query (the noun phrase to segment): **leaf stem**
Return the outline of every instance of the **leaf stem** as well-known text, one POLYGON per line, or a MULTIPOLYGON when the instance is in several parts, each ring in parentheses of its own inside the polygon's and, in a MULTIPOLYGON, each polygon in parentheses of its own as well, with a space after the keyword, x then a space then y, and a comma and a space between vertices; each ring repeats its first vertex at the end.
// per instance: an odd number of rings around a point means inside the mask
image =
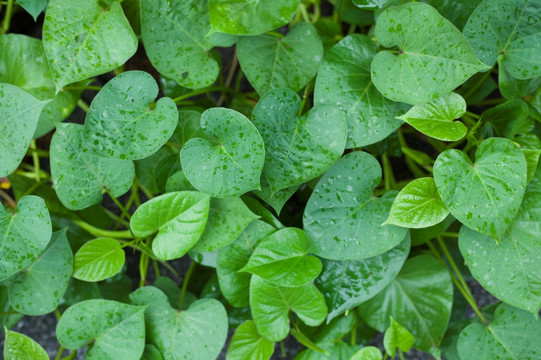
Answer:
POLYGON ((396 185, 396 183, 391 165, 388 156, 386 152, 385 151, 382 155, 382 159, 384 175, 384 184, 385 190, 389 190, 393 189, 396 185))
POLYGON ((60 91, 77 90, 93 90, 98 91, 102 89, 102 86, 97 86, 89 85, 87 86, 67 86, 61 89, 63 90, 60 91))
POLYGON ((336 23, 340 26, 342 25, 342 17, 344 6, 345 0, 337 0, 341 2, 340 3, 338 8, 337 10, 335 5, 334 11, 335 10, 333 15, 336 23))
POLYGON ((38 153, 36 152, 37 148, 36 141, 35 139, 32 139, 30 143, 30 148, 35 151, 32 151, 33 166, 34 165, 35 178, 36 182, 40 182, 40 162, 38 153))
POLYGON ((506 100, 504 99, 506 98, 492 98, 494 99, 489 99, 481 101, 474 103, 469 104, 472 105, 479 106, 488 105, 493 105, 498 104, 506 100))
POLYGON ((468 111, 467 110, 465 114, 475 119, 479 119, 481 117, 478 114, 468 111))
POLYGON ((8 193, 1 189, 0 190, 0 196, 4 198, 8 205, 9 204, 13 209, 17 209, 17 204, 14 200, 8 193))
POLYGON ((285 346, 283 340, 280 341, 281 357, 284 358, 286 357, 286 353, 285 346))
POLYGON ((140 256, 139 270, 140 274, 140 281, 139 286, 140 288, 144 286, 145 286, 146 281, 146 277, 148 269, 149 256, 146 253, 142 252, 140 256))
POLYGON ((194 270, 197 264, 193 259, 183 280, 181 291, 179 307, 179 310, 183 310, 182 309, 184 302, 185 296, 187 289, 188 284, 194 270))
MULTIPOLYGON (((231 84, 236 70, 238 65, 238 62, 237 51, 235 50, 231 64, 224 86, 227 88, 229 88, 231 84)), ((217 102, 217 106, 220 107, 223 103, 225 96, 224 92, 222 92, 217 102)))
POLYGON ((122 205, 118 199, 110 192, 109 188, 105 187, 105 189, 107 193, 109 196, 121 211, 123 216, 124 216, 129 220, 131 219, 131 215, 130 214, 127 210, 124 205, 122 205))
POLYGON ((440 235, 444 237, 458 238, 459 234, 454 232, 444 232, 440 235))
POLYGON ((223 86, 218 86, 214 87, 209 87, 196 90, 193 91, 180 96, 173 99, 174 102, 177 103, 181 101, 195 96, 212 92, 234 92, 234 90, 223 86))
POLYGON ((4 316, 15 315, 20 314, 19 312, 15 311, 9 311, 5 312, 0 312, 0 316, 4 316))
POLYGON ((280 38, 282 38, 286 37, 282 34, 276 31, 268 31, 264 33, 267 35, 268 35, 280 38))
POLYGON ((60 345, 56 355, 55 360, 60 360, 64 351, 64 347, 61 345, 60 345))
POLYGON ((73 222, 84 230, 95 236, 100 237, 107 237, 115 239, 123 238, 126 239, 133 239, 134 237, 130 230, 118 231, 113 231, 101 229, 93 226, 81 220, 74 220, 73 222))
POLYGON ((2 25, 2 27, 0 30, 0 34, 6 34, 9 30, 13 9, 14 0, 7 0, 6 6, 6 10, 2 25))
POLYGON ((86 102, 81 99, 79 99, 77 103, 77 107, 78 105, 80 109, 87 113, 88 113, 89 110, 89 106, 86 102))

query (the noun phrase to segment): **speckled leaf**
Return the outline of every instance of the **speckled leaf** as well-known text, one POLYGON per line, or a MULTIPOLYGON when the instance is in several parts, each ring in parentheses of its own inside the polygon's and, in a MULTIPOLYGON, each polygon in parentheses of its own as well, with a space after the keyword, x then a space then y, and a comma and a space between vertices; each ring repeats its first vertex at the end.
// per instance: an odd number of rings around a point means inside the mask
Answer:
MULTIPOLYGON (((39 117, 46 102, 42 102, 27 93, 16 86, 4 83, 0 83, 0 177, 4 177, 9 175, 16 170, 24 157, 37 126, 39 117)), ((0 76, 2 72, 0 68, 0 76)))
POLYGON ((73 254, 67 238, 65 230, 61 230, 54 233, 50 242, 45 250, 36 261, 23 271, 18 274, 9 281, 9 294, 10 302, 14 309, 21 313, 34 316, 47 314, 55 310, 59 304, 67 288, 73 269, 73 254))
POLYGON ((346 142, 347 125, 343 115, 339 109, 331 105, 320 104, 313 107, 307 115, 297 116, 301 106, 301 100, 295 92, 287 89, 278 89, 271 91, 261 98, 253 112, 252 121, 258 129, 265 143, 266 155, 263 171, 270 185, 272 192, 304 183, 315 178, 323 173, 340 158, 344 150, 346 142))
POLYGON ((388 48, 398 46, 398 54, 391 51, 382 51, 375 55, 372 62, 371 77, 376 88, 391 100, 414 104, 418 104, 428 102, 449 93, 477 72, 490 69, 481 63, 462 34, 456 27, 443 17, 431 6, 421 3, 409 3, 387 9, 378 19, 375 29, 376 36, 379 43, 388 48))
POLYGON ((196 190, 187 179, 182 170, 179 170, 170 176, 167 180, 165 187, 165 192, 186 191, 192 191, 196 190))
POLYGON ((434 138, 445 141, 457 141, 461 139, 466 135, 468 129, 461 121, 454 121, 461 117, 466 111, 466 102, 459 94, 451 93, 449 95, 445 95, 430 101, 430 102, 413 106, 407 113, 398 117, 422 133, 434 138))
POLYGON ((5 286, 0 286, 0 311, 7 315, 0 316, 0 325, 2 328, 2 333, 5 327, 9 329, 10 328, 19 322, 19 320, 25 315, 17 313, 9 303, 8 288, 5 286))
POLYGON ((58 341, 64 348, 72 350, 78 349, 86 345, 91 345, 86 354, 87 359, 139 359, 143 353, 145 344, 145 306, 134 306, 114 301, 97 299, 83 301, 69 307, 62 315, 56 328, 56 334, 58 341))
POLYGON ((18 210, 13 214, 7 211, 0 202, 0 281, 5 280, 25 268, 38 258, 45 248, 51 239, 52 231, 52 227, 49 212, 43 200, 36 196, 31 195, 21 198, 18 204, 18 210))
POLYGON ((183 147, 180 155, 183 171, 192 185, 199 190, 215 197, 225 198, 239 196, 251 190, 259 188, 260 176, 265 158, 265 151, 263 141, 256 128, 244 115, 233 110, 224 108, 212 108, 205 111, 201 117, 201 126, 204 133, 204 138, 192 138, 183 147))
POLYGON ((138 207, 130 221, 130 228, 137 237, 145 237, 157 232, 152 244, 152 250, 160 259, 167 260, 179 258, 192 248, 202 235, 209 215, 210 197, 202 193, 189 191, 168 193, 152 199, 138 207))
POLYGON ((77 279, 89 282, 97 282, 111 277, 118 273, 124 264, 125 260, 125 253, 118 241, 110 238, 99 238, 86 243, 79 249, 75 255, 74 262, 73 277, 77 279))
POLYGON ((497 60, 498 64, 498 86, 503 97, 507 99, 517 99, 532 98, 537 93, 541 87, 541 76, 526 80, 520 80, 513 77, 507 70, 503 62, 503 56, 499 55, 497 60))
POLYGON ((7 331, 5 339, 3 355, 5 360, 49 360, 49 357, 47 353, 39 344, 29 337, 23 334, 10 331, 7 331))
POLYGON ((321 351, 317 351, 310 349, 306 349, 298 353, 292 360, 325 360, 329 359, 338 360, 349 360, 358 348, 358 346, 347 343, 340 341, 333 341, 329 342, 325 342, 316 344, 321 351))
POLYGON ((353 3, 358 7, 362 9, 365 9, 372 10, 385 8, 388 4, 393 2, 393 0, 352 0, 353 3))
POLYGON ((521 150, 525 156, 527 164, 527 183, 530 183, 535 174, 536 170, 538 167, 539 161, 541 154, 541 141, 537 135, 530 133, 528 134, 522 134, 514 138, 513 141, 520 146, 521 150))
POLYGON ((380 349, 376 347, 372 346, 367 346, 365 347, 364 347, 353 355, 349 360, 382 360, 383 356, 380 349))
POLYGON ((463 153, 457 150, 446 150, 438 156, 434 165, 434 178, 438 192, 451 214, 464 224, 473 229, 498 240, 509 226, 518 212, 523 196, 526 183, 526 176, 527 170, 525 157, 518 147, 508 139, 498 138, 489 138, 481 143, 475 152, 476 160, 473 164, 463 153))
POLYGON ((147 342, 151 343, 158 347, 165 359, 176 360, 186 359, 195 360, 205 360, 217 358, 226 340, 228 324, 227 314, 222 304, 214 299, 200 299, 191 304, 187 310, 177 311, 170 306, 166 295, 159 289, 152 287, 143 287, 130 294, 130 300, 134 303, 140 305, 149 305, 144 315, 147 328, 147 342))
POLYGON ((453 286, 447 269, 430 255, 419 255, 408 260, 397 277, 382 291, 372 299, 362 304, 359 309, 361 315, 368 325, 377 330, 383 332, 389 325, 391 316, 398 322, 412 333, 415 338, 415 348, 427 351, 433 347, 437 347, 446 330, 450 316, 453 299, 453 286))
POLYGON ((27 11, 34 19, 34 21, 37 21, 37 17, 41 14, 42 10, 43 12, 47 6, 48 2, 48 0, 18 0, 17 3, 27 11))
POLYGON ((370 77, 370 66, 372 59, 376 53, 376 45, 369 37, 359 34, 352 34, 343 39, 328 52, 318 72, 314 94, 314 103, 330 104, 339 107, 345 115, 348 127, 348 138, 346 147, 351 148, 363 146, 381 141, 400 126, 401 122, 394 118, 407 111, 408 105, 396 103, 384 97, 374 86, 370 77))
POLYGON ((397 246, 390 250, 377 256, 363 260, 354 261, 348 260, 339 261, 327 260, 323 260, 323 269, 319 277, 315 281, 315 285, 323 292, 329 311, 327 322, 343 313, 356 307, 363 302, 368 300, 376 295, 394 279, 402 267, 409 253, 411 240, 408 234, 405 239, 397 246))
POLYGON ((439 195, 433 178, 419 178, 412 181, 403 188, 396 197, 391 208, 389 216, 385 223, 392 224, 408 228, 426 228, 437 224, 443 221, 449 213, 449 211, 441 199, 439 195))
POLYGON ((210 23, 212 27, 211 32, 220 32, 237 35, 258 35, 267 31, 275 29, 288 23, 295 13, 300 0, 275 0, 271 1, 251 0, 209 0, 210 23))
POLYGON ((248 320, 238 327, 233 336, 227 350, 227 360, 266 360, 270 359, 274 351, 274 343, 261 336, 257 330, 254 321, 248 320))
POLYGON ((494 313, 494 318, 488 326, 476 322, 466 327, 460 334, 457 345, 459 357, 464 360, 468 359, 485 360, 501 359, 510 360, 518 359, 523 360, 533 360, 538 359, 541 355, 541 343, 538 336, 541 332, 541 322, 537 316, 533 316, 525 311, 514 308, 506 304, 500 304, 496 309, 494 313))
POLYGON ((304 229, 311 240, 311 251, 320 257, 336 260, 362 260, 381 254, 391 249, 400 243, 406 235, 407 229, 393 225, 382 225, 388 217, 396 192, 391 191, 378 198, 372 195, 374 190, 381 180, 381 167, 374 157, 364 152, 358 151, 347 154, 325 173, 318 183, 307 203, 303 219, 304 229))
POLYGON ((208 1, 202 0, 169 1, 165 0, 141 0, 141 33, 146 52, 151 62, 161 74, 173 79, 182 86, 190 88, 200 88, 212 85, 218 76, 219 68, 217 61, 209 56, 208 51, 213 47, 206 35, 210 30, 210 20, 208 14, 208 1))
POLYGON ((258 93, 262 95, 273 89, 282 88, 287 88, 297 92, 301 90, 316 74, 323 57, 323 45, 315 27, 308 23, 300 23, 293 26, 285 37, 281 38, 266 34, 255 37, 241 37, 237 45, 238 59, 242 69, 250 83, 258 93))
POLYGON ((284 339, 289 332, 290 327, 289 312, 291 309, 307 326, 319 326, 325 319, 327 314, 327 310, 323 296, 312 283, 299 287, 282 287, 274 285, 253 274, 250 285, 250 305, 253 319, 257 327, 259 333, 264 337, 272 341, 279 341, 284 339))
POLYGON ((106 158, 86 152, 83 147, 83 126, 78 124, 59 124, 51 142, 50 150, 51 174, 57 195, 64 206, 72 210, 80 210, 101 202, 105 187, 115 196, 121 196, 130 189, 134 176, 134 166, 132 161, 106 158))
POLYGON ((252 253, 261 241, 277 230, 272 226, 261 220, 256 220, 251 223, 235 241, 228 246, 219 250, 217 264, 217 274, 220 288, 222 293, 229 303, 236 307, 246 307, 249 303, 249 287, 251 274, 247 273, 237 272, 246 265, 252 253))
POLYGON ((407 329, 397 322, 391 317, 391 322, 384 334, 383 344, 386 351, 393 359, 396 354, 396 348, 403 352, 408 352, 414 344, 415 339, 411 333, 407 329))
POLYGON ((478 6, 470 17, 464 29, 464 34, 470 43, 478 57, 487 64, 492 66, 496 63, 498 55, 502 55, 502 64, 511 75, 518 79, 528 79, 541 75, 541 60, 539 56, 541 49, 541 2, 529 0, 485 0, 478 6))
POLYGON ((153 154, 166 143, 173 133, 178 123, 178 112, 175 104, 171 98, 163 98, 159 99, 152 110, 150 105, 155 100, 159 90, 157 84, 150 74, 140 71, 129 71, 119 75, 105 85, 96 96, 92 102, 86 118, 84 128, 85 148, 100 156, 134 160, 145 158, 153 154))
POLYGON ((194 251, 201 252, 208 252, 223 248, 239 237, 243 231, 251 222, 259 217, 251 211, 240 198, 222 199, 212 198, 210 204, 210 208, 208 220, 205 229, 200 239, 193 248, 194 251))
POLYGON ((260 183, 261 187, 261 190, 254 190, 253 193, 258 197, 264 201, 273 208, 278 215, 279 215, 283 207, 288 200, 292 197, 295 192, 299 189, 300 185, 297 185, 283 189, 273 192, 267 179, 264 174, 262 174, 260 183))
POLYGON ((119 2, 113 0, 108 7, 105 1, 97 0, 49 0, 43 27, 43 44, 57 92, 66 85, 111 71, 122 65, 136 52, 138 43, 137 38, 124 14, 119 2))

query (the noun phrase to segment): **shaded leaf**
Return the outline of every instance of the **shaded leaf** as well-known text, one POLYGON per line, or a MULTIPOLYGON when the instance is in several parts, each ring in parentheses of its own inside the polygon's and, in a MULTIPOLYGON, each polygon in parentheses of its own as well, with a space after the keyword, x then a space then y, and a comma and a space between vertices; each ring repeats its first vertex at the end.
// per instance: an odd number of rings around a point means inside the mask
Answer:
POLYGON ((274 343, 266 339, 259 334, 253 321, 247 321, 238 327, 230 342, 227 352, 226 360, 269 360, 274 351, 274 343))

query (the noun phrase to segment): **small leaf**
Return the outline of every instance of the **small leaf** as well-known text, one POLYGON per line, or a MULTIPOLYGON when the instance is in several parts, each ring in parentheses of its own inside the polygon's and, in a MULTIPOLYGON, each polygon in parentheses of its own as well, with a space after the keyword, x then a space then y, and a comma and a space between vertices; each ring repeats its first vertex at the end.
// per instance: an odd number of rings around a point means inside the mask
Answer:
POLYGON ((527 130, 532 119, 528 119, 529 111, 528 105, 523 101, 519 99, 512 99, 484 111, 479 121, 488 122, 494 127, 495 133, 499 136, 505 137, 512 139, 519 133, 526 133, 531 131, 527 130))
POLYGON ((382 360, 383 356, 380 349, 376 347, 372 346, 367 346, 365 347, 364 347, 353 355, 349 360, 382 360))
POLYGON ((111 277, 118 273, 124 264, 125 260, 125 253, 118 241, 110 238, 99 238, 86 243, 75 253, 74 264, 73 277, 77 279, 89 282, 97 282, 111 277))
POLYGON ((262 174, 260 183, 261 187, 261 190, 254 190, 253 193, 258 197, 264 201, 273 208, 278 215, 280 214, 281 210, 287 201, 293 196, 295 192, 299 189, 300 185, 289 187, 273 192, 268 181, 266 177, 262 174))
POLYGON ((48 0, 18 0, 17 3, 22 7, 33 17, 34 21, 37 21, 38 16, 40 15, 42 11, 44 11, 47 6, 48 2, 48 0))
POLYGON ((397 322, 391 317, 391 321, 390 325, 387 329, 384 334, 383 344, 386 351, 393 358, 396 354, 396 348, 403 352, 408 352, 414 344, 415 339, 411 333, 405 328, 397 322))
POLYGON ((4 345, 4 351, 3 355, 5 360, 49 360, 49 357, 46 351, 35 341, 26 335, 7 330, 4 345))
POLYGON ((249 320, 240 325, 235 332, 232 338, 227 351, 227 360, 247 360, 262 359, 260 360, 270 359, 274 351, 274 343, 266 339, 259 334, 253 321, 249 320))

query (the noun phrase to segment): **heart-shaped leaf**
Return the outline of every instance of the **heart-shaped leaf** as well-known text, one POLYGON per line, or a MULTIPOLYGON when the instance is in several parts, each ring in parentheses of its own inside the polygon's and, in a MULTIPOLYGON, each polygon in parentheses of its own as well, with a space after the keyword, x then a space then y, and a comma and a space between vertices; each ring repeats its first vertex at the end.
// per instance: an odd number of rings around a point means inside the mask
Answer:
POLYGON ((293 26, 286 36, 282 38, 266 34, 255 37, 241 37, 237 45, 238 59, 242 69, 250 83, 258 93, 262 95, 273 89, 282 88, 287 88, 297 92, 301 90, 316 74, 323 57, 323 45, 315 27, 309 23, 300 23, 293 26))
POLYGON ((388 51, 382 51, 375 55, 372 62, 371 73, 372 80, 377 89, 385 96, 392 100, 413 104, 425 103, 447 94, 463 83, 475 73, 490 69, 485 64, 481 63, 462 34, 456 27, 443 17, 432 7, 423 3, 409 3, 404 5, 388 8, 378 19, 375 29, 376 36, 379 43, 388 48, 398 46, 398 52, 388 51))
POLYGON ((500 54, 497 59, 498 65, 498 83, 499 89, 503 97, 507 99, 522 99, 535 96, 541 86, 541 76, 525 80, 520 80, 515 78, 507 71, 505 66, 503 63, 503 58, 500 54))
POLYGON ((391 321, 390 325, 387 329, 384 334, 383 344, 386 351, 391 357, 395 357, 397 348, 403 352, 408 352, 414 344, 415 339, 411 333, 405 328, 397 322, 391 317, 391 321))
POLYGON ((29 195, 20 199, 17 211, 13 214, 7 211, 0 202, 0 281, 5 280, 25 268, 38 258, 45 248, 51 239, 52 233, 52 227, 49 212, 43 199, 33 195, 29 195))
POLYGON ((279 216, 281 210, 287 201, 292 197, 295 192, 299 189, 300 185, 290 187, 273 192, 267 179, 263 173, 261 179, 260 186, 261 184, 261 190, 254 190, 253 193, 272 207, 279 216))
POLYGON ((120 243, 116 240, 109 238, 99 238, 86 243, 79 249, 75 255, 74 262, 73 277, 77 279, 89 282, 95 282, 103 280, 113 276, 118 273, 124 264, 125 260, 125 254, 121 247, 120 243))
POLYGON ((249 320, 239 326, 235 332, 232 338, 227 351, 227 360, 237 360, 270 359, 274 351, 274 343, 261 336, 257 330, 255 323, 249 320))
POLYGON ((265 151, 263 141, 256 128, 244 115, 233 110, 224 108, 212 108, 205 111, 201 117, 201 126, 204 133, 204 138, 192 138, 183 147, 180 155, 183 171, 190 182, 198 190, 213 196, 222 198, 239 196, 251 190, 259 188, 260 176, 265 158, 265 151))
POLYGON ((434 178, 439 194, 452 215, 464 224, 473 229, 498 240, 509 226, 518 212, 523 196, 526 183, 526 160, 519 148, 508 139, 498 138, 489 138, 481 143, 475 152, 476 160, 473 165, 463 152, 453 149, 445 151, 438 156, 434 165, 434 178))
POLYGON ((57 195, 63 205, 72 210, 84 209, 101 202, 105 187, 109 190, 113 196, 121 196, 130 189, 134 176, 134 166, 133 161, 106 158, 92 154, 84 150, 83 125, 68 123, 70 124, 59 124, 56 132, 53 136, 50 149, 51 173, 57 195))
POLYGON ((18 4, 26 10, 34 19, 34 21, 37 21, 37 17, 41 14, 42 10, 43 12, 47 6, 48 2, 48 0, 18 0, 18 4))
POLYGON ((530 125, 533 120, 528 118, 529 110, 527 103, 519 99, 512 99, 491 108, 483 112, 480 121, 490 122, 494 129, 494 133, 498 136, 506 137, 512 139, 519 133, 528 133, 530 125))
POLYGON ((372 346, 367 346, 365 347, 364 347, 353 355, 349 360, 382 360, 383 356, 380 349, 376 347, 372 346))
POLYGON ((347 125, 343 115, 339 109, 331 105, 315 105, 307 115, 298 116, 301 105, 301 100, 295 92, 287 89, 276 89, 263 96, 255 108, 251 119, 259 131, 265 143, 266 156, 263 171, 273 192, 304 183, 320 175, 339 159, 344 150, 346 142, 347 125))
POLYGON ((401 122, 395 118, 407 110, 408 106, 404 104, 396 103, 386 98, 375 88, 370 77, 370 66, 372 59, 376 53, 376 45, 368 36, 357 34, 352 34, 343 39, 328 52, 318 72, 314 94, 314 103, 330 104, 339 107, 345 115, 348 127, 347 148, 353 148, 375 143, 381 141, 400 126, 401 122))
POLYGON ((328 170, 319 181, 307 203, 303 218, 304 229, 311 240, 311 251, 320 257, 336 260, 362 260, 381 254, 391 249, 400 243, 406 235, 407 229, 392 225, 383 225, 389 214, 396 192, 389 192, 378 198, 373 196, 374 189, 381 182, 381 167, 374 157, 364 152, 358 151, 347 154, 328 170))
POLYGON ((7 331, 5 339, 3 357, 4 355, 4 360, 49 360, 49 357, 47 353, 39 344, 29 337, 23 334, 10 331, 7 331))
POLYGON ((111 71, 122 65, 136 52, 138 43, 137 38, 123 12, 119 2, 114 1, 107 5, 105 1, 97 0, 49 0, 43 27, 43 44, 57 92, 66 85, 111 71))

